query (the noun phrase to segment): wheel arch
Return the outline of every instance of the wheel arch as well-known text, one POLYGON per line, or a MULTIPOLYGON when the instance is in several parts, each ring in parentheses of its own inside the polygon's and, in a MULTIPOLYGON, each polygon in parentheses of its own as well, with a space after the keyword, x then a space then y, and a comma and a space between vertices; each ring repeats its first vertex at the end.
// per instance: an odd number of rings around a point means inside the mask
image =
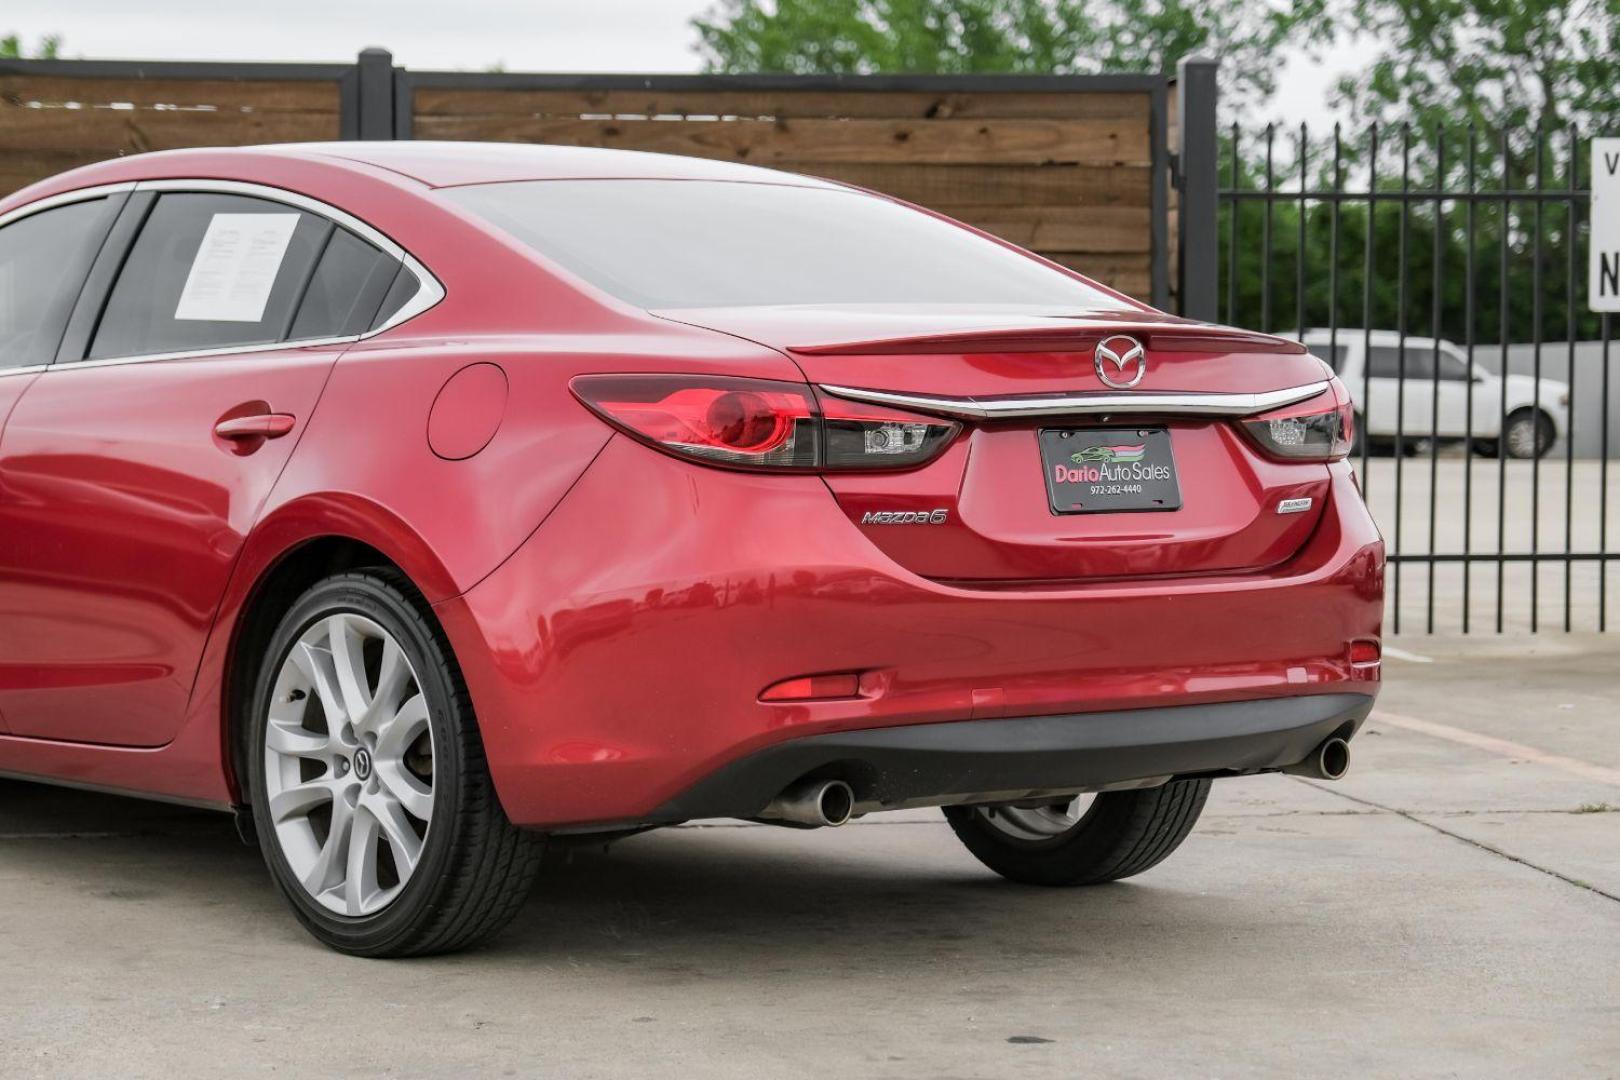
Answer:
POLYGON ((244 739, 258 667, 257 660, 284 615, 308 588, 330 575, 367 567, 385 567, 398 573, 416 593, 424 612, 441 634, 448 635, 432 610, 435 602, 460 591, 447 569, 415 531, 387 510, 366 501, 342 496, 323 496, 284 506, 266 517, 250 536, 219 628, 226 631, 219 675, 219 719, 221 757, 232 798, 240 807, 247 804, 244 739))

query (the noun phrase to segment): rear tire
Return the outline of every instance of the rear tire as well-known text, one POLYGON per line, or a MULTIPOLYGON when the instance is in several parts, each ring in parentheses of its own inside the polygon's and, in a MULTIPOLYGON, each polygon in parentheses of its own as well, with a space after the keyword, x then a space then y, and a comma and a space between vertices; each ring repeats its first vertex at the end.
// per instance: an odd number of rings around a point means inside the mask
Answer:
POLYGON ((1121 879, 1144 872, 1168 857, 1191 832, 1207 800, 1210 780, 1173 781, 1157 788, 1102 793, 1094 796, 1090 808, 1071 826, 1055 835, 1035 839, 1030 831, 1011 822, 998 822, 997 807, 946 807, 943 812, 957 837, 980 862, 1005 878, 1021 883, 1048 886, 1092 885, 1121 879))
POLYGON ((1504 426, 1501 443, 1509 457, 1517 459, 1529 459, 1542 457, 1550 451, 1556 439, 1556 430, 1552 420, 1546 413, 1534 408, 1522 408, 1509 415, 1504 426))
POLYGON ((467 690, 444 637, 409 581, 390 568, 374 568, 327 577, 304 593, 280 622, 264 657, 256 686, 245 755, 257 838, 273 878, 300 922, 321 942, 350 956, 399 957, 444 953, 467 947, 499 931, 522 909, 540 865, 541 841, 509 823, 496 797, 467 690))

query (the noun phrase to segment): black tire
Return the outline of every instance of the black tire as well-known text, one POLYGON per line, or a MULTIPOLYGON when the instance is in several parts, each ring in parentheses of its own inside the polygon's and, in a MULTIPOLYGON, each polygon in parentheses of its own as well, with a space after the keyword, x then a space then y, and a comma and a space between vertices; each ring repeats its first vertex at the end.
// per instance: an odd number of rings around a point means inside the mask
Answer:
POLYGON ((1048 886, 1090 885, 1118 880, 1144 872, 1170 855, 1191 832, 1207 800, 1210 780, 1182 780, 1149 789, 1101 793, 1089 811, 1070 831, 1043 841, 1015 838, 989 822, 978 807, 945 807, 944 814, 959 839, 980 862, 1003 877, 1021 883, 1048 886))
POLYGON ((469 696, 448 644, 419 594, 405 577, 390 568, 371 568, 328 577, 305 592, 282 619, 262 660, 253 703, 245 756, 253 807, 267 806, 264 743, 270 696, 283 661, 302 633, 328 614, 354 613, 376 622, 398 641, 415 672, 428 707, 432 732, 434 805, 416 869, 392 903, 372 915, 353 917, 340 916, 318 904, 291 871, 267 812, 254 813, 256 833, 273 879, 301 923, 321 942, 345 954, 378 958, 428 955, 463 949, 498 932, 514 918, 531 892, 542 854, 542 840, 511 825, 494 791, 469 696))
POLYGON ((1556 440, 1556 430, 1550 417, 1544 412, 1536 408, 1526 407, 1515 411, 1508 416, 1504 424, 1500 445, 1508 457, 1518 459, 1542 458, 1551 450, 1556 440))

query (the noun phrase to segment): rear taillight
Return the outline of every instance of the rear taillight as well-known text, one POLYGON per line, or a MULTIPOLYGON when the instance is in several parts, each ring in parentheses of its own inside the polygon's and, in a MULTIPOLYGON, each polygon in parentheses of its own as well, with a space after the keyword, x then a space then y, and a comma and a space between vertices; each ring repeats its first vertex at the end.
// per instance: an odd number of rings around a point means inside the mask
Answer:
POLYGON ((1265 416, 1243 421, 1242 427, 1264 452, 1275 457, 1293 460, 1329 461, 1343 458, 1349 454, 1353 442, 1354 415, 1349 396, 1336 377, 1331 384, 1331 401, 1321 396, 1265 416))
POLYGON ((770 470, 882 470, 914 467, 934 457, 961 429, 955 422, 832 399, 817 400, 804 384, 719 376, 635 375, 578 376, 569 385, 586 406, 623 431, 658 448, 683 457, 726 466, 770 470))

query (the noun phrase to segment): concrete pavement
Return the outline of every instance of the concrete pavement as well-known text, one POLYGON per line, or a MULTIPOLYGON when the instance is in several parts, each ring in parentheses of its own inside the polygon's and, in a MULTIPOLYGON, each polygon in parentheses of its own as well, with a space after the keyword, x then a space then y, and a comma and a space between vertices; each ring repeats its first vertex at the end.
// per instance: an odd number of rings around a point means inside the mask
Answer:
POLYGON ((841 830, 803 832, 721 823, 664 831, 557 862, 514 929, 479 953, 415 962, 359 962, 322 951, 286 915, 254 853, 238 846, 226 821, 201 813, 2 781, 0 796, 0 1077, 213 1076, 879 1077, 1615 1075, 1620 1062, 1620 637, 1405 641, 1389 665, 1385 712, 1358 739, 1351 777, 1334 785, 1271 776, 1218 783, 1202 823, 1179 853, 1131 883, 1083 890, 1037 890, 1000 883, 964 853, 934 811, 874 817, 841 830))

